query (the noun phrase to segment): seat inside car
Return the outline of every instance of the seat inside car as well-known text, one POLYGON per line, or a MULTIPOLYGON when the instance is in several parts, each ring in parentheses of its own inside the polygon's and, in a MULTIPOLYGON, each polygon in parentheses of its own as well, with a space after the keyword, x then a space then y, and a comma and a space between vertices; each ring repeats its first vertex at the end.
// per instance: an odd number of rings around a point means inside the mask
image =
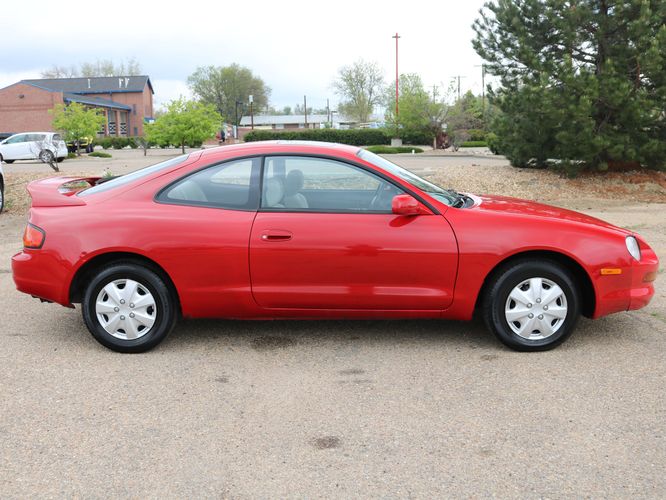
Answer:
POLYGON ((299 169, 294 169, 289 172, 286 177, 285 188, 285 194, 283 200, 284 206, 288 208, 308 208, 308 203, 306 198, 300 191, 302 190, 304 183, 304 173, 299 169))
POLYGON ((283 181, 280 178, 272 177, 266 180, 264 187, 263 200, 264 198, 264 206, 274 208, 284 208, 283 200, 285 192, 283 181))

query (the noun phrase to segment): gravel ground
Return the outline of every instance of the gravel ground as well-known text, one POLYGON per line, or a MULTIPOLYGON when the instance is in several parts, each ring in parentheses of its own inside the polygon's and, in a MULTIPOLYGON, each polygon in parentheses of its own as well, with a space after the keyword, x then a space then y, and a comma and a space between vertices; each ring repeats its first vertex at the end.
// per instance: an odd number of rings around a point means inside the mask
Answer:
MULTIPOLYGON (((571 339, 555 351, 529 354, 510 352, 487 334, 481 322, 397 321, 262 322, 184 321, 158 349, 142 355, 120 355, 102 348, 87 333, 79 311, 46 304, 16 292, 9 271, 9 257, 19 249, 25 214, 20 202, 0 217, 0 337, 4 343, 0 353, 0 497, 221 497, 226 498, 329 497, 621 497, 662 498, 666 496, 666 402, 666 290, 662 271, 653 303, 645 309, 592 321, 583 319, 571 339)), ((666 262, 666 205, 633 201, 634 194, 603 199, 583 179, 580 192, 560 193, 543 181, 560 179, 543 172, 515 171, 496 158, 441 158, 402 156, 394 159, 408 168, 438 176, 461 189, 549 199, 640 232, 666 262)), ((97 172, 103 163, 64 162, 64 171, 97 172)), ((143 159, 117 157, 107 164, 116 170, 137 168, 143 159)), ((21 164, 7 166, 13 179, 41 172, 17 173, 21 164)))

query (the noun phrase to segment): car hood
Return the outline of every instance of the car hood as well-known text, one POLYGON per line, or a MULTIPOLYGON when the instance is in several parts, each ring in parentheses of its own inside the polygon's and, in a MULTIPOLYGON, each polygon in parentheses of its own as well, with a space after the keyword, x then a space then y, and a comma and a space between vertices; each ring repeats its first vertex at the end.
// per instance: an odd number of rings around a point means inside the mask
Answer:
POLYGON ((562 221, 567 221, 580 224, 597 226, 602 228, 621 232, 624 234, 630 234, 630 231, 625 230, 600 219, 593 217, 574 211, 540 203, 532 201, 509 197, 492 195, 481 195, 476 197, 477 203, 471 208, 474 209, 489 212, 500 212, 507 214, 532 218, 537 218, 562 221))

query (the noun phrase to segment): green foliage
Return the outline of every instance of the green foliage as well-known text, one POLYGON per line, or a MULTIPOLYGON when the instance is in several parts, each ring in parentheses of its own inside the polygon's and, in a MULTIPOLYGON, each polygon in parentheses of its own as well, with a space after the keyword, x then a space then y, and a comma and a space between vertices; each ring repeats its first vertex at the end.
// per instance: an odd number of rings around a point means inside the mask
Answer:
POLYGON ((351 65, 340 68, 336 80, 332 83, 336 93, 341 99, 339 111, 345 115, 361 123, 367 123, 375 107, 383 101, 383 72, 377 63, 369 62, 359 59, 351 65))
POLYGON ((104 124, 106 119, 103 113, 97 109, 89 109, 78 103, 70 103, 68 106, 58 105, 51 111, 53 115, 53 128, 62 132, 65 142, 76 141, 85 137, 94 137, 99 130, 104 124))
POLYGON ((384 129, 355 129, 343 130, 326 128, 328 129, 308 129, 296 131, 260 130, 254 130, 245 136, 245 142, 272 140, 318 141, 353 145, 360 146, 374 144, 390 144, 390 136, 384 129))
POLYGON ((366 148, 369 151, 376 154, 387 154, 410 153, 423 153, 423 149, 417 147, 403 146, 399 147, 395 147, 380 145, 373 145, 366 148))
POLYGON ((203 103, 212 105, 217 111, 225 122, 239 124, 244 112, 248 115, 249 95, 253 95, 253 106, 255 111, 266 108, 271 90, 260 77, 254 75, 250 69, 236 64, 231 64, 230 66, 222 67, 212 66, 198 67, 194 73, 188 77, 188 85, 196 97, 203 103), (237 106, 237 102, 243 103, 237 106))
POLYGON ((500 111, 492 120, 491 129, 499 139, 490 141, 517 166, 556 167, 574 174, 583 169, 602 171, 618 166, 634 164, 657 169, 666 164, 666 2, 662 0, 635 0, 600 2, 593 0, 580 0, 572 7, 571 3, 540 0, 492 0, 486 4, 474 26, 476 37, 473 43, 476 50, 487 62, 486 70, 500 79, 501 87, 488 95, 500 111))
POLYGON ((386 107, 385 120, 393 126, 393 136, 401 138, 405 143, 429 145, 433 142, 434 137, 440 132, 448 114, 449 108, 443 100, 435 100, 425 89, 419 74, 401 74, 399 81, 399 110, 396 121, 395 108, 395 85, 388 85, 385 90, 385 101, 386 107))
POLYGON ((466 141, 461 143, 458 147, 464 148, 483 147, 487 147, 488 143, 485 141, 479 141, 469 140, 471 141, 466 141))
POLYGON ((221 124, 221 117, 212 105, 194 101, 190 101, 180 98, 169 103, 164 114, 158 117, 154 123, 146 125, 146 140, 161 146, 168 144, 179 146, 185 153, 185 146, 194 147, 200 146, 204 140, 214 137, 221 124))
POLYGON ((66 158, 68 159, 72 159, 77 158, 77 155, 75 153, 69 152, 68 153, 66 158))
POLYGON ((123 149, 129 146, 130 148, 134 149, 138 147, 137 138, 131 137, 103 137, 101 138, 97 138, 93 141, 94 145, 100 145, 104 149, 123 149))
POLYGON ((113 156, 110 154, 105 152, 99 151, 95 151, 88 154, 89 157, 108 158, 110 158, 113 156))

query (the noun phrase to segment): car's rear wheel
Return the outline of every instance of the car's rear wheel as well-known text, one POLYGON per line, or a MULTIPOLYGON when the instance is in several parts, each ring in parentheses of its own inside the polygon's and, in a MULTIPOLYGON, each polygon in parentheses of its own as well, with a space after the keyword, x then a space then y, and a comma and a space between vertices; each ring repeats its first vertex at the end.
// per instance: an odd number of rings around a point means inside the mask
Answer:
POLYGON ((96 273, 86 288, 82 304, 83 319, 94 338, 103 345, 118 352, 134 353, 148 351, 164 340, 176 324, 177 312, 175 301, 165 281, 157 274, 151 270, 134 263, 127 262, 113 264, 96 273))
POLYGON ((41 151, 40 152, 38 157, 38 159, 44 163, 52 163, 54 160, 55 156, 52 151, 48 150, 49 149, 45 149, 41 151))
POLYGON ((4 183, 2 179, 2 177, 0 177, 0 212, 1 214, 4 208, 4 183))
POLYGON ((501 268, 493 277, 487 287, 484 299, 483 312, 484 319, 488 327, 501 342, 515 350, 524 351, 541 351, 551 349, 559 345, 571 335, 580 314, 580 298, 575 279, 569 271, 555 262, 547 260, 520 260, 501 268))
POLYGON ((5 163, 10 164, 14 163, 15 160, 3 160, 5 163))

